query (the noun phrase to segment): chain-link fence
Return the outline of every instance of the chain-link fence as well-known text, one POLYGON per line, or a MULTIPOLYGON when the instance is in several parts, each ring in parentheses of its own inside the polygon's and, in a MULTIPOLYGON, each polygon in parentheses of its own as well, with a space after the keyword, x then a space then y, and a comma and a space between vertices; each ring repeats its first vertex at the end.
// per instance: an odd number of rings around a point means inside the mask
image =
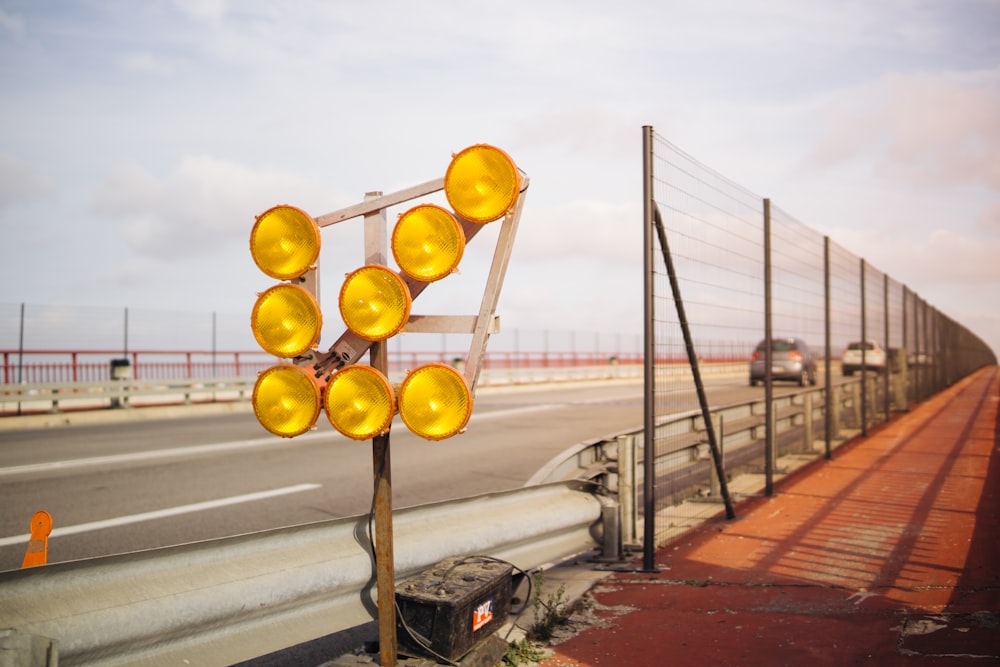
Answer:
POLYGON ((777 207, 705 166, 646 127, 643 134, 646 292, 645 306, 646 402, 643 472, 643 507, 647 545, 662 540, 679 520, 678 502, 719 490, 718 470, 726 481, 746 472, 760 473, 767 494, 778 459, 795 447, 796 454, 829 455, 830 447, 928 396, 981 367, 997 363, 993 351, 974 334, 927 304, 914 292, 777 207), (756 408, 749 403, 742 427, 748 435, 739 447, 725 447, 719 424, 711 425, 710 406, 725 402, 734 383, 758 384, 764 385, 756 408), (749 362, 724 384, 701 381, 698 366, 708 354, 703 341, 747 351, 749 362), (664 427, 680 412, 701 410, 705 418, 699 443, 691 444, 692 432, 664 427), (780 419, 817 433, 802 447, 800 434, 792 440, 775 437, 780 419), (698 391, 681 391, 680 379, 675 366, 689 363, 698 391), (799 396, 778 400, 774 389, 788 381, 805 387, 799 396), (703 458, 706 443, 716 465, 693 465, 692 459, 703 458))

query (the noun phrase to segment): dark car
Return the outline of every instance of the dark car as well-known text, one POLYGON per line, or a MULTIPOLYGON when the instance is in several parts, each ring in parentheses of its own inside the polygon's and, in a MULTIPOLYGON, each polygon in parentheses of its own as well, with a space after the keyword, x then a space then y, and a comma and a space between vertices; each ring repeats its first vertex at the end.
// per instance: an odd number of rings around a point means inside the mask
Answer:
MULTIPOLYGON (((803 340, 798 338, 772 338, 772 362, 771 374, 772 380, 788 380, 798 382, 800 386, 805 386, 807 382, 813 386, 817 383, 816 377, 817 367, 816 358, 803 340)), ((750 369, 750 385, 753 386, 765 380, 766 366, 766 341, 761 341, 757 346, 751 358, 750 369)))

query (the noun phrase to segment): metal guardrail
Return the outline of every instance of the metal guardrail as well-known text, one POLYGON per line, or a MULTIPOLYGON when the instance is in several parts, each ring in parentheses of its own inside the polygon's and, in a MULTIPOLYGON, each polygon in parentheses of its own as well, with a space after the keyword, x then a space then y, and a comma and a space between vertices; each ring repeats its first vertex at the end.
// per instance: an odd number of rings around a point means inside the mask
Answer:
MULTIPOLYGON (((374 569, 367 534, 367 515, 148 551, 36 567, 0 573, 0 628, 11 628, 29 644, 54 647, 60 665, 124 665, 233 664, 370 622, 376 612, 374 569)), ((595 486, 580 482, 564 482, 398 510, 393 517, 397 581, 403 581, 449 556, 484 555, 507 560, 526 572, 595 547, 594 526, 601 520, 603 504, 595 486)))
POLYGON ((0 385, 0 414, 14 414, 18 412, 47 412, 56 414, 68 409, 100 409, 171 403, 191 404, 195 402, 206 402, 242 400, 248 399, 255 383, 256 377, 219 377, 221 378, 144 381, 118 380, 94 382, 23 384, 0 385))
MULTIPOLYGON (((173 404, 187 404, 249 400, 257 376, 231 377, 148 381, 118 380, 99 382, 20 384, 0 385, 0 417, 21 414, 56 414, 70 410, 95 410, 173 404)), ((641 377, 642 369, 641 365, 621 365, 610 364, 598 366, 486 369, 481 373, 479 386, 485 386, 637 378, 641 377)), ((390 376, 393 381, 402 381, 404 373, 397 373, 390 376)))
MULTIPOLYGON (((637 533, 638 522, 636 490, 642 487, 643 467, 640 463, 645 441, 644 430, 640 427, 634 430, 578 443, 553 458, 529 480, 528 485, 550 483, 569 479, 596 481, 618 497, 619 511, 618 523, 623 544, 632 543, 637 533)), ((825 429, 817 428, 825 417, 825 388, 817 387, 798 390, 773 399, 775 438, 781 440, 774 456, 790 453, 819 456, 816 444, 826 439, 825 429)), ((831 400, 831 447, 862 433, 862 420, 876 421, 883 414, 874 407, 889 404, 890 399, 903 400, 895 409, 905 409, 905 386, 892 386, 889 397, 885 395, 883 377, 867 376, 867 392, 862 393, 862 378, 833 386, 831 400), (862 409, 862 394, 870 404, 866 414, 862 409)), ((713 408, 712 415, 725 457, 727 472, 738 470, 745 459, 763 455, 766 423, 766 401, 762 398, 713 408)), ((700 410, 691 410, 662 417, 656 425, 657 439, 666 440, 667 446, 658 449, 654 468, 676 470, 685 466, 702 466, 708 471, 712 470, 703 418, 700 410)), ((717 496, 719 488, 697 489, 717 496)))
MULTIPOLYGON (((0 573, 0 628, 12 628, 30 652, 46 646, 65 665, 182 664, 184 660, 228 664, 273 652, 368 622, 377 614, 366 515, 174 547, 0 573)), ((613 561, 636 536, 636 491, 643 466, 634 465, 636 449, 642 450, 642 429, 580 443, 556 457, 519 490, 398 510, 394 514, 396 574, 401 581, 452 555, 484 555, 505 559, 526 570, 542 567, 601 545, 604 559, 613 561), (618 492, 618 501, 600 494, 618 492)), ((658 436, 669 434, 671 446, 658 452, 658 462, 670 459, 674 465, 706 465, 707 450, 700 410, 668 416, 657 424, 658 436)), ((774 426, 779 435, 801 430, 801 451, 813 451, 814 422, 823 416, 824 388, 807 388, 776 399, 774 426)), ((764 401, 756 400, 720 407, 712 416, 725 422, 725 449, 728 457, 763 440, 764 401)), ((834 387, 833 411, 853 411, 852 423, 861 419, 861 380, 834 387)), ((877 400, 878 379, 872 377, 868 399, 877 400)))
MULTIPOLYGON (((33 413, 57 414, 69 410, 92 410, 160 405, 249 400, 257 376, 234 376, 229 377, 138 381, 132 379, 97 382, 16 384, 0 384, 0 416, 33 413)), ((600 365, 484 369, 480 377, 479 387, 558 382, 596 381, 642 378, 642 365, 609 363, 600 365)), ((745 374, 746 363, 705 364, 703 372, 707 375, 732 374, 745 374)), ((665 367, 678 376, 690 375, 690 370, 686 364, 665 367)), ((392 381, 402 381, 404 373, 391 373, 392 381)))

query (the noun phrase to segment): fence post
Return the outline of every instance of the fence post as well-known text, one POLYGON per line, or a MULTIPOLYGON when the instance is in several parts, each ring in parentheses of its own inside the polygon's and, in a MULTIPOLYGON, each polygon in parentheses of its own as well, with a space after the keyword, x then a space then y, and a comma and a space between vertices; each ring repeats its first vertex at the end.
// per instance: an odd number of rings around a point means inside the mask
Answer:
MULTIPOLYGON (((832 440, 834 436, 834 426, 831 419, 833 411, 833 392, 831 363, 832 351, 831 289, 830 244, 830 236, 824 236, 824 324, 825 356, 824 365, 825 374, 824 381, 825 386, 824 397, 824 432, 825 458, 831 459, 832 440)), ((837 413, 839 422, 839 407, 837 413)))
POLYGON ((890 349, 890 325, 889 302, 889 278, 887 274, 883 274, 884 328, 884 340, 885 366, 883 376, 884 421, 888 422, 890 418, 890 411, 891 407, 890 402, 890 364, 892 353, 890 349))
POLYGON ((861 364, 860 403, 861 413, 860 418, 862 435, 867 435, 868 413, 868 405, 867 394, 868 384, 865 377, 867 373, 866 362, 867 332, 866 283, 866 261, 861 257, 860 262, 860 282, 861 338, 861 364))
POLYGON ((774 432, 774 409, 772 368, 773 364, 772 323, 771 260, 770 199, 764 198, 763 203, 763 237, 764 259, 764 302, 765 352, 765 412, 766 416, 765 441, 765 495, 769 496, 773 495, 773 478, 776 458, 774 432))

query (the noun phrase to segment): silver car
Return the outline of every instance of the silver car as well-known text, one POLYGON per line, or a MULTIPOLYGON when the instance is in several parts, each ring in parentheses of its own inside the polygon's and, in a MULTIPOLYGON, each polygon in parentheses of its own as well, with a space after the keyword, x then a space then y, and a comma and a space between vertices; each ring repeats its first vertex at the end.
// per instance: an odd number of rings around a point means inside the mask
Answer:
MULTIPOLYGON (((801 386, 805 386, 807 382, 812 385, 816 384, 817 365, 815 356, 804 341, 798 338, 772 338, 772 362, 771 374, 772 380, 788 380, 797 382, 801 386)), ((761 341, 757 346, 751 358, 749 383, 753 386, 765 380, 766 368, 766 341, 761 341)))

